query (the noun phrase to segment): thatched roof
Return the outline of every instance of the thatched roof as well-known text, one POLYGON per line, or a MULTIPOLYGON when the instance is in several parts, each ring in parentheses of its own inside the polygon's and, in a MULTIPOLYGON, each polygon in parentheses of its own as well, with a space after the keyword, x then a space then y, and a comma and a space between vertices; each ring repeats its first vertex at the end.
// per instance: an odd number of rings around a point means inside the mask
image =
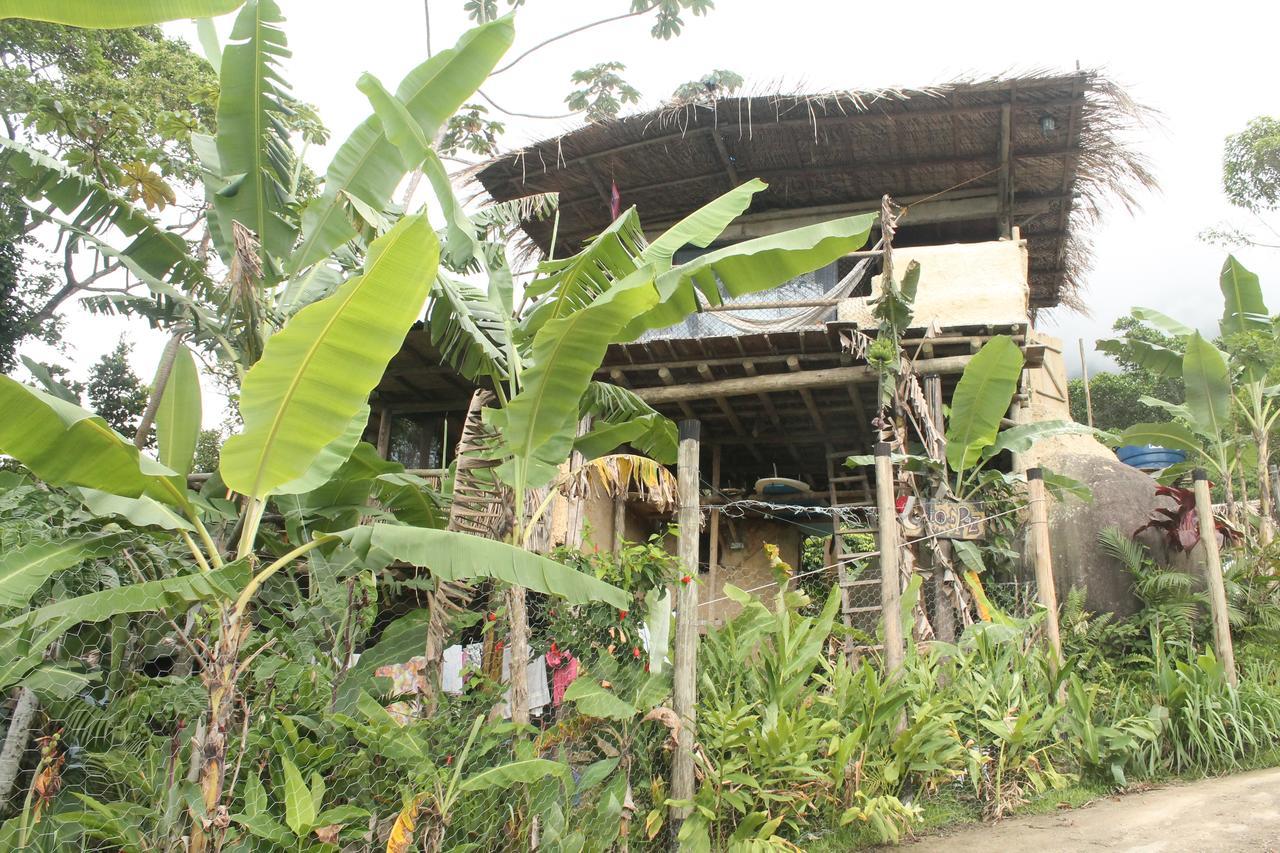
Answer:
MULTIPOLYGON (((658 110, 585 127, 497 158, 476 171, 477 179, 497 201, 553 190, 561 195, 557 255, 568 253, 608 223, 610 184, 617 184, 624 206, 636 205, 646 229, 659 229, 743 181, 758 176, 770 184, 727 238, 744 238, 809 221, 877 208, 885 192, 910 208, 895 242, 900 246, 990 240, 1009 225, 1019 226, 1030 247, 1032 305, 1039 308, 1074 302, 1088 266, 1087 229, 1108 197, 1132 206, 1135 189, 1154 184, 1142 157, 1125 146, 1123 136, 1144 114, 1119 87, 1095 71, 1057 75, 1038 74, 912 90, 845 91, 818 95, 770 95, 673 104, 658 110)), ((525 221, 525 231, 544 252, 550 246, 552 221, 525 221)))

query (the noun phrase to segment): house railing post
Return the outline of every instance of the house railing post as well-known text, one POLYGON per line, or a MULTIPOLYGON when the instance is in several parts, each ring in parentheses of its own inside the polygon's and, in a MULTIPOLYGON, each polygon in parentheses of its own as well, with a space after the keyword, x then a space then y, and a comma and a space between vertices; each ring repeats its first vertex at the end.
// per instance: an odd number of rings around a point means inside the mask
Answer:
POLYGON ((1194 491, 1200 538, 1205 554, 1205 569, 1214 626, 1214 641, 1215 651, 1226 672, 1228 680, 1234 686, 1239 682, 1235 666, 1233 644, 1227 614, 1227 605, 1216 529, 1207 474, 1204 469, 1195 469, 1193 473, 1194 491))
POLYGON ((886 674, 895 676, 902 667, 905 656, 904 637, 901 619, 901 587, 899 575, 899 540, 893 469, 888 442, 880 442, 875 445, 875 460, 878 542, 881 577, 881 606, 884 630, 884 661, 886 674))
POLYGON ((1049 537, 1046 490, 1041 467, 1034 467, 1027 470, 1026 474, 1029 491, 1030 536, 1039 603, 1043 606, 1046 612, 1045 630, 1052 650, 1055 672, 1063 664, 1063 657, 1059 626, 1058 608, 1049 537))
MULTIPOLYGON (((673 671, 673 704, 680 726, 672 762, 671 797, 677 800, 692 800, 694 792, 693 748, 696 737, 696 675, 699 634, 698 589, 698 563, 700 520, 700 421, 690 419, 679 422, 678 477, 678 555, 683 575, 678 585, 673 671)), ((690 812, 689 808, 672 806, 670 812, 672 837, 678 832, 680 825, 690 812)))

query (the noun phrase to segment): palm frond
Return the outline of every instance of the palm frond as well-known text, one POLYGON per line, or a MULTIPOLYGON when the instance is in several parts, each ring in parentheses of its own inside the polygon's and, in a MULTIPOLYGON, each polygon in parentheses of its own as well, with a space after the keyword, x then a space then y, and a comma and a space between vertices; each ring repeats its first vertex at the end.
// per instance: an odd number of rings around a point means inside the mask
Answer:
POLYGON ((507 323, 483 291, 473 285, 452 279, 443 273, 438 273, 427 313, 427 323, 432 344, 438 348, 444 358, 463 376, 468 379, 484 376, 503 378, 508 375, 508 348, 507 323))

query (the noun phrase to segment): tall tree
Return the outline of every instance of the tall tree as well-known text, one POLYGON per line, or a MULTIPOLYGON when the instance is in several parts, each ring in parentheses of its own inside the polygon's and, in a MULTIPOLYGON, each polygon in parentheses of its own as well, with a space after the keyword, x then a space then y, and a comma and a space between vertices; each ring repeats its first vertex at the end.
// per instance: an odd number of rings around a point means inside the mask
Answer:
POLYGON ((93 409, 116 431, 131 437, 137 429, 139 419, 147 403, 148 393, 147 387, 133 370, 128 360, 132 347, 122 338, 114 349, 103 355, 94 365, 87 384, 87 393, 93 409))
POLYGON ((1208 242, 1226 246, 1254 246, 1280 249, 1280 226, 1268 216, 1280 208, 1280 117, 1260 116, 1251 120, 1243 130, 1226 138, 1222 164, 1223 189, 1228 201, 1252 215, 1252 226, 1248 228, 1227 222, 1205 230, 1200 236, 1208 242))
MULTIPOLYGON (((192 133, 211 130, 218 87, 213 69, 183 42, 166 38, 156 26, 127 30, 91 30, 23 20, 0 20, 0 122, 8 139, 23 142, 55 156, 155 213, 175 207, 179 216, 193 222, 200 204, 183 199, 181 190, 194 188, 200 174, 191 142, 192 133)), ((72 243, 64 243, 56 263, 37 244, 34 233, 41 223, 8 191, 0 193, 0 369, 12 369, 16 346, 27 337, 57 338, 57 313, 65 303, 118 269, 119 263, 96 264, 92 269, 72 263, 72 243)))

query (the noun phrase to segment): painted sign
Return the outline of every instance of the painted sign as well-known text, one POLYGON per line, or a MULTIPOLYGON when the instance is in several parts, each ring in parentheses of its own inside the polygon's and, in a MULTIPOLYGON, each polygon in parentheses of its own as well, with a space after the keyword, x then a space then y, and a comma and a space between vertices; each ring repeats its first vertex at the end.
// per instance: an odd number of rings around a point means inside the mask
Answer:
POLYGON ((925 510, 929 528, 938 538, 962 540, 973 540, 981 538, 985 529, 985 518, 972 504, 962 501, 931 500, 925 502, 925 510))

